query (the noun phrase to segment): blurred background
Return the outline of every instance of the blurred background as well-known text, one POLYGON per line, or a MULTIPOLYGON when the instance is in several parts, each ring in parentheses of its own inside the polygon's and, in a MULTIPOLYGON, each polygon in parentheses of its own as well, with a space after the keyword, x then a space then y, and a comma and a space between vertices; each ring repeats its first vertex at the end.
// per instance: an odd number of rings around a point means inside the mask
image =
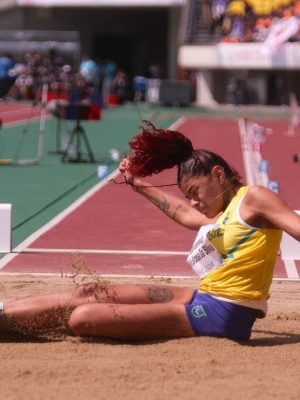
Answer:
POLYGON ((49 83, 48 100, 68 97, 71 87, 100 92, 102 106, 144 101, 152 104, 188 106, 213 106, 221 104, 289 105, 291 92, 297 99, 299 95, 300 38, 299 29, 300 1, 292 0, 106 0, 0 0, 0 99, 8 98, 17 100, 34 99, 43 82, 49 83))

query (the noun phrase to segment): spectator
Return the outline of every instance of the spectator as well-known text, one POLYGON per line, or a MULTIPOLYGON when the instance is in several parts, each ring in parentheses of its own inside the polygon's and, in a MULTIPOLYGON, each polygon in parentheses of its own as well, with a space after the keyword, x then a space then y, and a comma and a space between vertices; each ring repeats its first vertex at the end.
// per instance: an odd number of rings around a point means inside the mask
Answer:
POLYGON ((229 102, 237 106, 249 104, 250 103, 249 98, 248 89, 246 83, 243 79, 236 79, 234 83, 230 85, 228 89, 229 91, 229 102))
POLYGON ((2 54, 1 56, 0 54, 0 98, 4 98, 13 84, 15 79, 11 73, 11 71, 13 68, 14 64, 15 64, 13 59, 10 55, 6 54, 2 54))
POLYGON ((133 101, 135 102, 140 101, 144 101, 145 99, 147 88, 147 80, 144 76, 138 75, 133 78, 133 87, 134 97, 133 101))
POLYGON ((120 104, 124 104, 128 99, 129 101, 129 89, 128 80, 126 75, 124 71, 120 70, 117 73, 115 78, 112 82, 111 90, 111 94, 117 96, 119 105, 120 104))
POLYGON ((236 0, 231 2, 230 2, 227 8, 227 15, 229 16, 231 23, 231 27, 229 35, 223 38, 223 41, 228 42, 236 42, 241 41, 244 35, 245 28, 245 24, 246 6, 244 1, 236 0))
POLYGON ((99 70, 96 62, 92 59, 90 57, 87 53, 82 56, 82 60, 80 64, 79 71, 81 76, 88 86, 93 86, 99 84, 99 70))
POLYGON ((151 64, 149 67, 149 78, 152 79, 161 79, 161 70, 158 64, 151 64))

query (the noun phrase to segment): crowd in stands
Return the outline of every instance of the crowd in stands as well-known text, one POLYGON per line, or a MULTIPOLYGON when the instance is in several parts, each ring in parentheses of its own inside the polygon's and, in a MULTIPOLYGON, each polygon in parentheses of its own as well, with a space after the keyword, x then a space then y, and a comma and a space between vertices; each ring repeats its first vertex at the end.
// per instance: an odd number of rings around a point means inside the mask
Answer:
MULTIPOLYGON (((112 105, 119 104, 123 104, 129 101, 139 101, 145 99, 147 80, 144 76, 138 76, 130 78, 126 72, 118 67, 118 65, 112 60, 105 60, 93 59, 87 54, 83 54, 79 65, 75 67, 65 61, 62 57, 55 54, 43 55, 35 51, 31 51, 24 54, 23 59, 17 63, 9 54, 0 54, 0 99, 9 98, 16 100, 29 100, 34 101, 40 99, 43 84, 48 84, 48 101, 55 99, 67 100, 70 90, 75 88, 80 91, 82 99, 90 97, 93 93, 98 94, 99 103, 104 107, 108 103, 112 105)), ((156 66, 149 66, 149 77, 158 77, 156 66)))
MULTIPOLYGON (((284 32, 284 40, 298 40, 300 24, 300 0, 196 0, 195 5, 197 8, 200 19, 210 19, 210 24, 207 20, 206 25, 210 25, 210 33, 220 35, 222 42, 263 42, 271 35, 274 28, 280 26, 280 30, 284 32)), ((278 36, 279 28, 275 30, 278 36)))

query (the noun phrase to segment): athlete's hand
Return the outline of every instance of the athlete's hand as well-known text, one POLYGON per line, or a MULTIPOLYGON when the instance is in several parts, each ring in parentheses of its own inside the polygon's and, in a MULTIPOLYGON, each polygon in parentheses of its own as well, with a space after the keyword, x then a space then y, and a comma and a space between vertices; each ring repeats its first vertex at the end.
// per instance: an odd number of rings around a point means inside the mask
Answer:
POLYGON ((129 170, 130 163, 128 158, 124 158, 120 163, 119 166, 119 170, 121 174, 122 174, 125 181, 129 184, 134 184, 135 177, 132 174, 129 170))
POLYGON ((147 183, 139 178, 139 177, 133 175, 130 171, 130 162, 128 158, 124 158, 120 163, 119 166, 119 170, 123 177, 126 183, 130 185, 134 191, 138 191, 138 188, 144 185, 147 185, 147 183))

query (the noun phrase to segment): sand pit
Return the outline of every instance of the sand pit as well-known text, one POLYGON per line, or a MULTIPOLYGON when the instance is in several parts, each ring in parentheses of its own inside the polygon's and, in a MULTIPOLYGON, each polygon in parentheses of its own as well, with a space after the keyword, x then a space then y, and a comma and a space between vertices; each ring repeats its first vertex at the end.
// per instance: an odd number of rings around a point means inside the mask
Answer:
MULTIPOLYGON (((44 336, 34 337, 2 336, 0 340, 0 364, 1 368, 0 383, 0 398, 7 400, 25 399, 38 400, 85 399, 160 400, 172 399, 189 400, 199 399, 220 400, 276 399, 293 400, 300 399, 300 282, 275 281, 272 286, 268 317, 255 323, 251 341, 247 343, 239 343, 228 340, 205 337, 141 343, 126 343, 114 341, 92 340, 83 340, 70 336, 44 336)), ((12 275, 0 274, 0 299, 18 298, 33 294, 48 293, 75 285, 72 277, 35 275, 12 275)), ((193 279, 184 280, 172 279, 150 279, 158 283, 197 286, 197 281, 193 279)), ((149 279, 114 278, 109 280, 116 282, 150 282, 149 279)))

